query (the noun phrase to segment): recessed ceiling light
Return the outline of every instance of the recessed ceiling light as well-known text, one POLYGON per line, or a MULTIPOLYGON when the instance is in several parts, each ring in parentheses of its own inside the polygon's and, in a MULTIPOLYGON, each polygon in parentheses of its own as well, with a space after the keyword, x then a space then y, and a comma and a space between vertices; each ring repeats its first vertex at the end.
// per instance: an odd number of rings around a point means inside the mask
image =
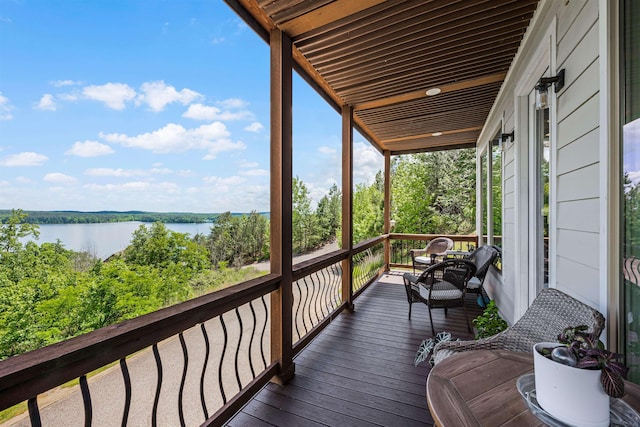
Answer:
POLYGON ((432 133, 433 138, 434 137, 441 136, 442 134, 442 132, 434 132, 436 133, 432 133))
POLYGON ((432 88, 427 90, 426 93, 427 96, 433 96, 438 94, 441 93, 441 89, 436 87, 437 88, 432 88))

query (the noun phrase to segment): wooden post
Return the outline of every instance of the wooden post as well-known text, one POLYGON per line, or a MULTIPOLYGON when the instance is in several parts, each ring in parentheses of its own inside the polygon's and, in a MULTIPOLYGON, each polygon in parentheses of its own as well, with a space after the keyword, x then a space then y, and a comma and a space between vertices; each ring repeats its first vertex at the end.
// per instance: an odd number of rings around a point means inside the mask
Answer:
POLYGON ((352 208, 353 202, 352 198, 353 154, 352 150, 353 134, 353 108, 347 104, 342 107, 342 248, 349 251, 348 257, 342 263, 342 301, 348 303, 348 310, 353 311, 354 307, 353 302, 352 279, 352 250, 353 244, 352 221, 352 208))
POLYGON ((270 62, 271 72, 270 76, 271 88, 271 137, 270 168, 271 172, 270 203, 270 250, 271 273, 281 275, 280 287, 271 294, 271 358, 273 362, 279 362, 279 373, 272 381, 285 384, 293 375, 294 371, 292 344, 292 176, 292 42, 281 30, 273 29, 270 35, 271 58, 270 62))
MULTIPOLYGON (((390 171, 390 151, 386 150, 384 153, 384 228, 383 232, 388 235, 391 231, 391 194, 390 171)), ((390 258, 391 241, 388 237, 384 242, 384 256, 385 270, 389 272, 390 266, 389 268, 391 257, 390 258)))

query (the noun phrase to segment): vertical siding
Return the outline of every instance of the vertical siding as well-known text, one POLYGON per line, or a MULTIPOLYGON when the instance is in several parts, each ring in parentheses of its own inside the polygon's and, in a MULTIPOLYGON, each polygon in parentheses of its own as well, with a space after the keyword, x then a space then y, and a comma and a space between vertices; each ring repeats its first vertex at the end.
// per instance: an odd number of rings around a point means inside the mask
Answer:
MULTIPOLYGON (((526 41, 526 51, 532 53, 549 42, 545 32, 548 27, 555 30, 554 62, 556 70, 565 69, 565 87, 557 94, 555 119, 556 131, 552 157, 554 161, 551 178, 555 192, 555 205, 551 207, 553 214, 553 252, 554 286, 595 307, 600 307, 600 294, 598 248, 600 241, 600 161, 599 156, 600 112, 599 4, 598 0, 541 1, 542 12, 534 27, 527 31, 533 35, 526 41)), ((523 140, 507 146, 504 154, 503 185, 503 266, 501 282, 494 277, 488 277, 490 290, 500 309, 501 313, 510 323, 517 320, 520 302, 514 301, 521 291, 527 293, 526 277, 516 277, 516 263, 525 262, 520 253, 528 249, 528 241, 521 241, 517 248, 518 237, 527 236, 528 224, 522 223, 523 213, 522 198, 517 192, 526 178, 526 170, 519 170, 520 160, 514 158, 517 144, 519 156, 527 156, 529 141, 523 140)), ((520 81, 530 75, 530 67, 536 67, 525 55, 515 66, 516 70, 505 83, 506 89, 497 101, 495 112, 486 126, 493 127, 502 119, 506 131, 526 125, 519 122, 523 113, 515 114, 514 104, 518 96, 524 96, 529 84, 516 90, 520 81)))
POLYGON ((557 98, 556 178, 556 191, 555 222, 557 242, 553 243, 556 249, 556 257, 549 262, 555 263, 556 287, 596 307, 600 306, 599 295, 600 291, 598 258, 599 232, 599 130, 599 110, 600 106, 599 87, 598 22, 598 2, 593 0, 587 1, 571 1, 568 7, 558 13, 557 56, 558 69, 565 69, 566 85, 557 98))

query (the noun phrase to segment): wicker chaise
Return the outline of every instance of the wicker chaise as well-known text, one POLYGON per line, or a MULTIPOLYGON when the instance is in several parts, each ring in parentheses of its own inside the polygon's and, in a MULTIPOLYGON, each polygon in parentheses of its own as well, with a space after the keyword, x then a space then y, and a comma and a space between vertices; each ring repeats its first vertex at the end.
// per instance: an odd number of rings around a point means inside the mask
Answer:
POLYGON ((441 342, 434 347, 432 361, 435 365, 447 357, 457 352, 486 349, 493 350, 500 349, 525 352, 531 352, 533 344, 544 341, 557 341, 557 335, 567 326, 587 325, 590 331, 599 336, 605 327, 605 320, 602 314, 593 308, 556 289, 543 289, 526 312, 515 324, 504 331, 488 338, 469 341, 453 341, 441 342))

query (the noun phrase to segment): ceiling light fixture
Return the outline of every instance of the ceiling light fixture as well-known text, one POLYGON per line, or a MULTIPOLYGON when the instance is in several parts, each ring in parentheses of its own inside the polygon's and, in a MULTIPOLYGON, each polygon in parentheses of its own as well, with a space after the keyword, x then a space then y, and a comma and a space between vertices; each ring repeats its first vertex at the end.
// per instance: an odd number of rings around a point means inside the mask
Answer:
POLYGON ((429 96, 433 96, 438 94, 441 93, 441 89, 436 87, 437 88, 431 88, 426 91, 426 95, 429 96))
POLYGON ((563 69, 558 72, 557 76, 553 77, 542 77, 538 82, 535 87, 536 93, 536 109, 545 109, 548 105, 548 90, 549 86, 554 85, 554 92, 558 92, 564 85, 565 70, 563 69))
POLYGON ((434 137, 441 136, 442 134, 442 132, 434 132, 436 133, 432 133, 433 138, 434 137))

